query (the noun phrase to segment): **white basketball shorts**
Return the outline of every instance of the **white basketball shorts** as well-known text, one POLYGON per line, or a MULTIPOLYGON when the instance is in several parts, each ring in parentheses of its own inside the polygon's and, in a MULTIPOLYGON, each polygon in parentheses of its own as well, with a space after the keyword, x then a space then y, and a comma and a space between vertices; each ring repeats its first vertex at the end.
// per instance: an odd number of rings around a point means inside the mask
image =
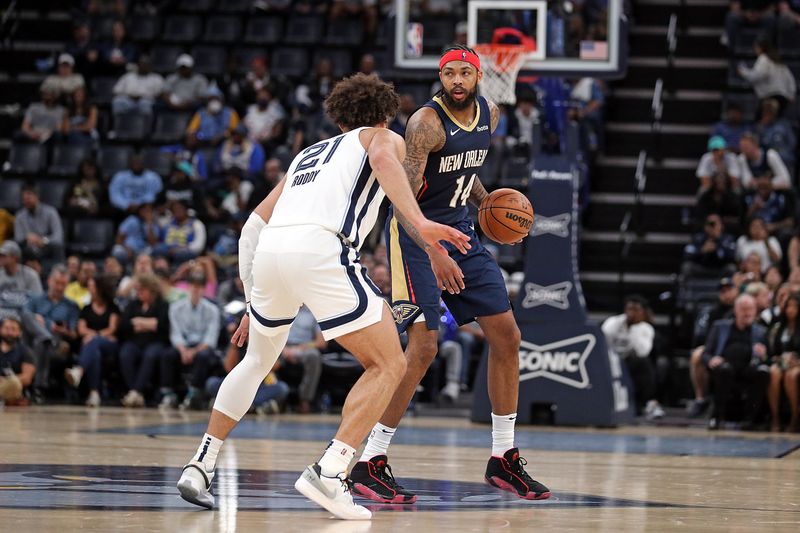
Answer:
POLYGON ((314 224, 305 226, 265 227, 261 232, 253 263, 253 286, 250 305, 251 323, 264 335, 274 335, 289 327, 301 306, 305 304, 315 317, 326 341, 366 327, 380 321, 385 303, 378 290, 367 275, 366 268, 356 262, 356 251, 341 241, 334 233, 314 224))

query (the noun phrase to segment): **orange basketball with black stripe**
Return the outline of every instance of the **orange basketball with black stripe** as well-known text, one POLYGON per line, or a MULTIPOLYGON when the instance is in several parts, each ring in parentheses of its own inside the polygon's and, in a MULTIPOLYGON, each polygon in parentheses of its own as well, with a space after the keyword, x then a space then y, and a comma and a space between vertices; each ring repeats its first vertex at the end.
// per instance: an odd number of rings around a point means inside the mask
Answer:
POLYGON ((534 217, 533 206, 525 195, 518 191, 507 188, 502 188, 494 191, 485 198, 479 208, 478 221, 483 233, 493 241, 504 244, 512 244, 527 236, 533 225, 534 217))

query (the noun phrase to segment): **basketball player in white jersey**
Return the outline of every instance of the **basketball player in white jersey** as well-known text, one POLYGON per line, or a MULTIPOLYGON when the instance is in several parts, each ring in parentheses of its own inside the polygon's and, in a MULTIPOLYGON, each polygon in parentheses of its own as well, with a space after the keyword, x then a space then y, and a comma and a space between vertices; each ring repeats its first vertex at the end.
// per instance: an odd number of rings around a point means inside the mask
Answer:
POLYGON ((373 226, 384 194, 392 201, 406 228, 421 238, 433 250, 446 254, 439 241, 448 241, 466 254, 469 238, 455 229, 429 221, 422 214, 413 195, 401 163, 405 156, 405 141, 385 127, 398 108, 398 97, 391 86, 374 76, 358 74, 338 83, 325 102, 328 114, 345 133, 309 147, 294 159, 285 177, 251 215, 243 229, 239 245, 239 266, 249 310, 231 341, 241 346, 249 338, 247 354, 225 379, 216 398, 208 428, 193 459, 185 466, 177 487, 185 500, 212 509, 215 500, 210 491, 218 453, 225 438, 248 410, 256 392, 287 342, 288 330, 301 305, 306 304, 315 316, 326 340, 335 339, 365 366, 364 374, 353 387, 344 404, 340 428, 319 461, 307 467, 294 485, 300 492, 341 519, 370 519, 371 511, 353 503, 346 471, 355 451, 386 408, 405 370, 405 360, 391 312, 357 260, 360 247, 373 226))

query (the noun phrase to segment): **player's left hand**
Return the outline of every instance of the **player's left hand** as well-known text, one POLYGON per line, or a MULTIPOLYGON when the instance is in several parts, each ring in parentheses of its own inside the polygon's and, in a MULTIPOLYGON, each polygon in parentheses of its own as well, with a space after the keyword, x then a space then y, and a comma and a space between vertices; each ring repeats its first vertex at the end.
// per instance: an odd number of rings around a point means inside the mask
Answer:
POLYGON ((438 254, 430 254, 431 267, 437 282, 437 286, 451 294, 458 294, 461 290, 465 288, 463 273, 457 263, 450 256, 438 254))
POLYGON ((231 343, 241 348, 247 341, 249 333, 249 324, 250 318, 249 314, 245 314, 242 318, 238 327, 231 338, 231 343))

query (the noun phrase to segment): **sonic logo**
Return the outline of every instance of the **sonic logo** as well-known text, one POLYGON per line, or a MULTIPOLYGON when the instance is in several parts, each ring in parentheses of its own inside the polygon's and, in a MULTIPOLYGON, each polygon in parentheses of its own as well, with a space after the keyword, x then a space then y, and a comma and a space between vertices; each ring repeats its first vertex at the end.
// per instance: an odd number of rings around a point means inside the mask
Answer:
POLYGON ((520 382, 539 377, 552 380, 574 388, 583 389, 589 387, 590 383, 586 367, 586 361, 596 343, 596 337, 589 333, 540 346, 523 340, 520 345, 519 360, 520 382))

